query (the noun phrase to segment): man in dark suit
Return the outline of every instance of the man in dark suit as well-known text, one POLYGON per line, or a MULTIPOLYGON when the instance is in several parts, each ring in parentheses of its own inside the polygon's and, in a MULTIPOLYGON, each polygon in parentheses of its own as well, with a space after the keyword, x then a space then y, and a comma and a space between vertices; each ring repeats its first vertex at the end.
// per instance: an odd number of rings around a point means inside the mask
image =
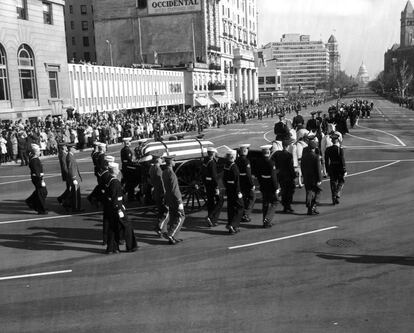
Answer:
POLYGON ((296 112, 296 116, 293 118, 292 125, 293 127, 296 131, 303 128, 304 126, 304 120, 303 116, 299 114, 300 111, 298 107, 295 111, 296 112))
POLYGON ((62 181, 65 182, 66 188, 64 192, 57 198, 57 201, 61 204, 66 205, 66 200, 70 192, 70 188, 67 181, 68 174, 67 161, 66 162, 68 152, 67 150, 66 143, 59 143, 58 146, 58 158, 60 166, 61 172, 62 181))
POLYGON ((339 135, 335 133, 331 134, 331 138, 333 145, 327 148, 325 152, 325 166, 328 174, 330 178, 330 184, 332 197, 332 201, 333 205, 339 204, 339 199, 345 182, 344 178, 347 174, 343 149, 340 146, 339 139, 339 135))
POLYGON ((274 133, 276 137, 275 140, 277 141, 281 141, 289 138, 290 136, 290 128, 289 124, 285 118, 285 114, 283 111, 278 114, 279 118, 279 122, 275 123, 274 128, 274 133))
POLYGON ((68 149, 68 152, 66 160, 68 170, 67 183, 70 189, 70 196, 69 194, 71 209, 73 213, 80 212, 81 210, 81 202, 80 183, 82 180, 79 170, 77 162, 74 155, 75 149, 75 144, 72 143, 67 145, 68 149))
POLYGON ((309 149, 303 151, 301 163, 301 167, 306 193, 306 207, 308 208, 307 215, 315 215, 320 213, 316 209, 320 193, 322 190, 320 186, 322 181, 321 164, 321 159, 319 155, 315 152, 317 147, 317 143, 313 140, 308 144, 309 149))

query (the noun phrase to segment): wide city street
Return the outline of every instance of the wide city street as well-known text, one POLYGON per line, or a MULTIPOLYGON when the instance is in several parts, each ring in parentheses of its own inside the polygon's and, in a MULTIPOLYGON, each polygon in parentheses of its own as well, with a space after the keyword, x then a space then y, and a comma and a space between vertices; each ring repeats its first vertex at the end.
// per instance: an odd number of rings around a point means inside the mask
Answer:
MULTIPOLYGON (((187 215, 180 237, 185 241, 173 247, 153 233, 154 209, 131 203, 128 207, 140 248, 137 252, 105 256, 102 241, 102 213, 85 200, 96 183, 89 151, 77 154, 83 181, 81 185, 84 213, 69 216, 55 201, 64 189, 57 158, 44 159, 48 196, 49 216, 38 216, 28 209, 24 201, 33 190, 28 167, 0 166, 0 332, 186 332, 359 332, 412 332, 414 320, 414 248, 412 239, 414 206, 414 111, 370 95, 375 105, 371 119, 361 119, 344 139, 345 153, 348 173, 341 203, 335 206, 331 204, 329 180, 324 180, 319 216, 306 216, 305 190, 297 188, 294 197, 294 214, 282 214, 280 205, 273 229, 261 228, 261 202, 256 203, 250 223, 243 223, 240 233, 231 237, 225 228, 226 214, 223 208, 219 227, 206 228, 204 210, 187 215)), ((273 128, 276 117, 250 120, 245 124, 235 124, 207 130, 205 135, 219 148, 236 147, 241 143, 251 143, 253 149, 274 139, 273 128)), ((120 145, 109 148, 119 160, 120 145)), ((328 104, 318 107, 326 113, 328 104)), ((302 113, 309 119, 309 108, 302 113)))

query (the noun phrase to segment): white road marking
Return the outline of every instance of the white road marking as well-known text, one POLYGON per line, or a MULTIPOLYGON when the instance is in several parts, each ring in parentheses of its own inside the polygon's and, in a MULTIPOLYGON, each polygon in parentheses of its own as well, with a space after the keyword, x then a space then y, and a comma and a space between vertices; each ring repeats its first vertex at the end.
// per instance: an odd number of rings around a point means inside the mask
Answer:
POLYGON ((388 143, 380 141, 373 140, 365 138, 350 134, 351 133, 346 134, 349 136, 357 139, 366 141, 376 143, 382 144, 390 146, 390 145, 393 146, 398 146, 396 147, 400 146, 395 144, 389 143, 388 143))
POLYGON ((375 168, 368 170, 363 171, 347 175, 346 178, 355 176, 371 172, 379 170, 393 165, 397 164, 401 162, 402 161, 398 160, 391 163, 375 168))
POLYGON ((390 149, 414 149, 414 147, 402 146, 387 146, 384 145, 380 146, 343 146, 343 148, 350 149, 350 150, 354 149, 358 150, 361 149, 369 149, 367 150, 374 149, 385 149, 383 148, 390 149))
POLYGON ((322 232, 330 230, 336 229, 339 227, 337 226, 332 226, 334 227, 330 227, 311 231, 298 234, 269 240, 263 241, 247 244, 230 247, 227 248, 231 250, 249 247, 275 242, 303 236, 322 232))
POLYGON ((0 277, 0 281, 8 280, 25 278, 43 276, 54 275, 61 274, 70 273, 73 271, 71 270, 63 270, 61 271, 57 271, 38 273, 28 274, 22 275, 8 276, 4 277, 0 277))
POLYGON ((269 133, 273 133, 273 131, 271 130, 269 131, 263 134, 265 135, 263 136, 266 141, 268 142, 272 142, 274 140, 271 140, 267 139, 268 132, 269 133))
POLYGON ((357 126, 364 129, 375 131, 383 133, 392 137, 399 142, 401 146, 406 146, 406 144, 396 136, 388 132, 376 129, 374 129, 359 125, 360 124, 355 125, 357 126))
MULTIPOLYGON (((346 161, 346 164, 351 164, 368 163, 384 163, 391 162, 395 162, 398 160, 361 160, 359 161, 346 161)), ((414 162, 414 159, 407 159, 403 160, 399 160, 397 161, 404 162, 414 162)))

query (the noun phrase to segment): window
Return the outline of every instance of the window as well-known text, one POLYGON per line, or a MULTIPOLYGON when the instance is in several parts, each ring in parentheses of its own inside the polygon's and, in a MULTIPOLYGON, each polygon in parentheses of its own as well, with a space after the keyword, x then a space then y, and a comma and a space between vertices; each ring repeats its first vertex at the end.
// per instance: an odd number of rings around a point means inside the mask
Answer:
POLYGON ((59 98, 58 76, 58 72, 56 71, 49 71, 49 78, 50 96, 52 98, 59 98))
POLYGON ((90 62, 90 52, 84 52, 84 60, 88 62, 89 60, 90 62))
POLYGON ((83 38, 83 46, 88 47, 89 47, 89 38, 90 37, 86 36, 84 37, 83 38))
POLYGON ((70 4, 69 9, 70 14, 73 14, 73 6, 71 5, 70 4))
POLYGON ((76 37, 73 36, 71 39, 72 41, 72 45, 76 45, 76 37))
POLYGON ((9 88, 7 72, 7 63, 6 54, 4 49, 2 45, 0 43, 0 101, 9 100, 9 88))
POLYGON ((266 84, 274 84, 276 83, 276 79, 273 75, 272 77, 266 77, 266 84))
POLYGON ((16 6, 17 13, 17 17, 18 19, 22 19, 26 20, 28 19, 27 10, 27 0, 17 0, 17 8, 16 6))
POLYGON ((87 13, 87 6, 85 5, 81 5, 80 7, 81 13, 82 15, 86 15, 87 13))
POLYGON ((75 21, 70 21, 70 24, 71 30, 74 30, 75 27, 74 22, 75 21))
POLYGON ((87 31, 88 29, 88 21, 82 21, 81 23, 82 29, 83 31, 87 31))
POLYGON ((264 83, 264 77, 258 77, 258 84, 263 85, 264 83))
POLYGON ((35 64, 33 52, 29 46, 24 44, 18 49, 18 65, 19 75, 21 94, 22 99, 37 99, 36 83, 35 70, 35 64))
POLYGON ((48 2, 42 2, 43 10, 43 16, 44 24, 52 24, 52 4, 48 2))

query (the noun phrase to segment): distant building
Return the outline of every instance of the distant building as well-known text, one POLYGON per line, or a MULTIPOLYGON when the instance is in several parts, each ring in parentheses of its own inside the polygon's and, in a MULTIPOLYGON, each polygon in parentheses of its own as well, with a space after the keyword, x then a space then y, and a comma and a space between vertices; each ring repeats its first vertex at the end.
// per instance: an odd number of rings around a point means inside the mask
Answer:
POLYGON ((274 66, 280 69, 282 78, 282 83, 284 91, 301 91, 312 90, 327 83, 329 76, 330 67, 329 58, 329 52, 325 44, 321 41, 311 41, 309 35, 291 34, 284 34, 279 42, 273 42, 264 46, 262 50, 264 58, 268 61, 275 60, 274 66))
POLYGON ((384 56, 384 72, 388 73, 394 71, 398 70, 404 60, 406 60, 409 67, 414 71, 414 9, 412 5, 410 0, 409 0, 401 14, 400 40, 400 44, 395 44, 389 49, 387 51, 384 56))
POLYGON ((111 55, 115 65, 151 64, 184 72, 186 85, 186 105, 196 106, 221 103, 242 102, 258 100, 257 68, 255 58, 257 43, 257 13, 256 0, 224 1, 211 0, 167 1, 162 2, 154 0, 124 0, 121 7, 117 1, 109 0, 94 0, 95 20, 96 42, 97 62, 109 64, 111 55))
POLYGON ((64 25, 63 2, 59 0, 53 1, 25 0, 0 0, 0 118, 7 119, 26 118, 62 114, 63 108, 68 107, 69 99, 69 84, 64 25))
POLYGON ((329 54, 329 74, 330 80, 334 81, 337 77, 341 69, 340 59, 340 55, 338 49, 338 43, 334 35, 331 35, 326 46, 328 50, 329 54))
POLYGON ((259 75, 258 79, 259 89, 259 95, 261 99, 268 97, 283 97, 284 95, 282 88, 282 80, 281 71, 277 65, 277 60, 271 59, 262 64, 261 65, 259 61, 259 75))
POLYGON ((94 0, 65 0, 65 28, 66 34, 67 56, 69 62, 77 62, 81 61, 92 62, 96 62, 95 34, 93 13, 94 9, 92 2, 94 0))
POLYGON ((357 81, 360 87, 364 87, 369 83, 370 79, 367 68, 366 67, 364 63, 362 63, 359 69, 357 76, 357 81))

